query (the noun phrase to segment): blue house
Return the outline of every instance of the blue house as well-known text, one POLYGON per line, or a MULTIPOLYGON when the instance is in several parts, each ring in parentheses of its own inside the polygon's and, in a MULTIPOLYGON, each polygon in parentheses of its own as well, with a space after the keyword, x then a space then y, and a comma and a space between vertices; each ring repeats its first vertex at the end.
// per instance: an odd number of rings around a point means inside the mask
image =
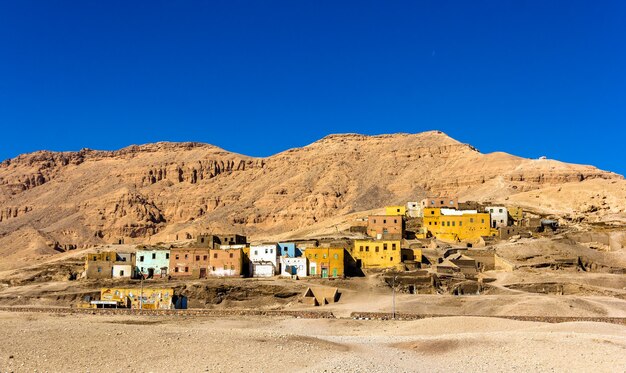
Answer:
POLYGON ((281 256, 296 257, 300 257, 302 256, 302 252, 297 248, 296 247, 295 243, 291 242, 280 242, 278 243, 279 249, 279 253, 281 256))

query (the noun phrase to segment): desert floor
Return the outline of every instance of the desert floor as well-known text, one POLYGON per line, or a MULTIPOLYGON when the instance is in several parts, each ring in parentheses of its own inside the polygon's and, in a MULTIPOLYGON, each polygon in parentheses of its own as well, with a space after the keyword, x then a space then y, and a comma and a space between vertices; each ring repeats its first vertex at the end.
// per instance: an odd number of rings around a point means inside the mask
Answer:
POLYGON ((411 371, 448 372, 481 371, 567 371, 626 372, 626 327, 612 324, 582 322, 555 324, 516 321, 481 317, 445 317, 411 321, 373 321, 345 319, 303 319, 271 317, 220 318, 202 317, 177 318, 171 316, 51 315, 47 314, 0 312, 0 371, 101 372, 193 372, 198 371, 221 372, 277 372, 281 371, 344 372, 406 372, 411 371))

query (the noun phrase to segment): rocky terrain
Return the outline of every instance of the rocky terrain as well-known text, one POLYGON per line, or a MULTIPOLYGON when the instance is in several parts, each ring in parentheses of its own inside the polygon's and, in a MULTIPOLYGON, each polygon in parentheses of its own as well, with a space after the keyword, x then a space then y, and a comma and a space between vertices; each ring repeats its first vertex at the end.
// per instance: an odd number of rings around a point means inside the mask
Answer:
POLYGON ((195 143, 160 143, 129 147, 116 151, 84 150, 58 153, 43 151, 23 155, 0 163, 0 255, 3 269, 24 265, 29 261, 73 249, 108 243, 133 243, 183 240, 208 230, 243 233, 257 239, 314 227, 329 221, 344 222, 343 218, 352 213, 421 198, 428 194, 452 193, 463 199, 518 204, 545 214, 555 213, 577 221, 622 225, 626 220, 626 184, 622 176, 590 166, 574 165, 546 159, 526 159, 503 153, 483 154, 471 146, 457 141, 438 131, 424 133, 366 136, 353 134, 328 136, 308 146, 289 150, 266 158, 255 158, 229 152, 211 145, 195 143))

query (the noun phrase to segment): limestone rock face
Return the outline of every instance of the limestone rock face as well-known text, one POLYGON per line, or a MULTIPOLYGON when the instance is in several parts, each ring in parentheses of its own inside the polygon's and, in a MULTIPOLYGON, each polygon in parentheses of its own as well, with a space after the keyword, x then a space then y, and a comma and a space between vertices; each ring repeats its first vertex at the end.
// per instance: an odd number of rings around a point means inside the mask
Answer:
MULTIPOLYGON (((211 145, 196 143, 160 143, 128 147, 117 151, 37 152, 20 156, 0 163, 0 242, 4 238, 30 237, 40 232, 40 241, 62 246, 126 242, 155 242, 187 237, 208 230, 243 233, 258 237, 297 229, 350 213, 423 198, 427 194, 453 193, 462 199, 504 201, 520 194, 519 203, 533 204, 529 194, 566 186, 569 191, 592 181, 609 197, 603 200, 622 204, 609 209, 612 215, 624 214, 624 198, 611 196, 611 190, 624 191, 623 177, 591 166, 573 165, 551 160, 530 160, 503 153, 484 154, 437 131, 423 133, 370 136, 352 134, 328 136, 305 147, 293 149, 265 158, 255 158, 229 152, 211 145), (14 232, 30 232, 19 236, 14 232)), ((571 193, 550 193, 550 203, 543 203, 542 208, 575 213, 594 208, 593 215, 603 211, 602 198, 572 204, 571 193)))

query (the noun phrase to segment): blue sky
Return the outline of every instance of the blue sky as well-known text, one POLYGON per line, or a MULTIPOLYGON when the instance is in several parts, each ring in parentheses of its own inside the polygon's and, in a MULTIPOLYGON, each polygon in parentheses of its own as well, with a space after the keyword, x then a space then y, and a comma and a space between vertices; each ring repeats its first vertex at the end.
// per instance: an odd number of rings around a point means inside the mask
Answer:
POLYGON ((527 157, 543 156, 570 162, 593 164, 622 174, 626 173, 623 151, 626 129, 626 1, 526 1, 204 1, 0 1, 0 160, 35 150, 117 149, 128 145, 160 141, 202 141, 247 155, 264 156, 314 141, 330 133, 354 132, 368 134, 423 131, 437 129, 484 152, 503 151, 527 157))

